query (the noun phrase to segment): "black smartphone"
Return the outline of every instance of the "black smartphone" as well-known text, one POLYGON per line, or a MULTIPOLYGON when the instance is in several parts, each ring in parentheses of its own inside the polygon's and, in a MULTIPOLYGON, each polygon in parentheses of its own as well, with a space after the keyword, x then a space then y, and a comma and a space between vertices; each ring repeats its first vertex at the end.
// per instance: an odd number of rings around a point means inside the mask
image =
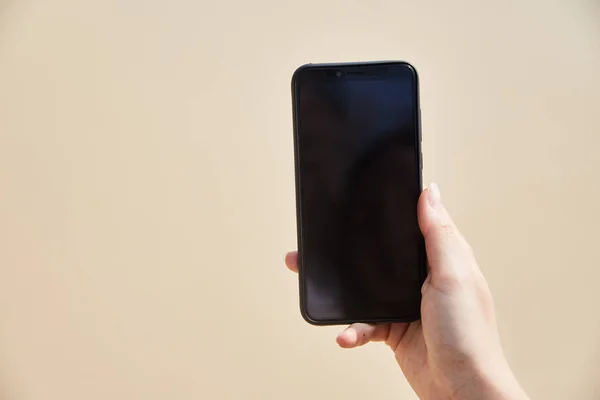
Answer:
POLYGON ((296 70, 292 78, 300 295, 302 317, 311 324, 326 325, 366 322, 412 321, 420 318, 421 288, 426 275, 426 261, 423 238, 417 222, 417 202, 422 189, 422 163, 418 74, 408 62, 379 62, 305 65, 296 70))

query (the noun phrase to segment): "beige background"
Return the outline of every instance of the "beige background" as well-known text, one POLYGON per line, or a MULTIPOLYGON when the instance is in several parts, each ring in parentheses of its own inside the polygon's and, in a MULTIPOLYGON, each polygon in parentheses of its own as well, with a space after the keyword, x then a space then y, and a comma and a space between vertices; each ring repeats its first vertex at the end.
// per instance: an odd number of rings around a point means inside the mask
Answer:
POLYGON ((472 243, 494 292, 507 355, 525 388, 537 399, 600 399, 600 245, 600 3, 596 1, 318 1, 66 0, 0 0, 0 397, 8 399, 414 399, 387 349, 376 345, 354 351, 341 351, 333 341, 337 328, 315 328, 303 323, 298 312, 296 279, 282 267, 283 251, 296 247, 289 79, 296 66, 308 62, 404 59, 416 64, 422 79, 425 179, 439 182, 445 202, 472 243))

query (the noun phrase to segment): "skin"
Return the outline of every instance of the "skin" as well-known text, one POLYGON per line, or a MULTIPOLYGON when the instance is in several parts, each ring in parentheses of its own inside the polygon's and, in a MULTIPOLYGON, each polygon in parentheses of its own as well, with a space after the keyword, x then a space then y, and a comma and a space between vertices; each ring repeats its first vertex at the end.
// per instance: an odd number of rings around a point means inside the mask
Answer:
MULTIPOLYGON (((420 228, 425 240, 429 266, 429 274, 422 288, 421 320, 411 323, 399 323, 372 325, 357 323, 349 326, 337 336, 337 344, 343 348, 353 348, 372 342, 383 342, 391 348, 404 375, 420 399, 427 400, 453 399, 460 400, 524 400, 528 398, 517 382, 504 356, 498 333, 492 297, 486 281, 477 264, 470 246, 459 232, 442 203, 438 186, 432 183, 420 196, 417 210, 420 228)), ((285 261, 288 269, 298 272, 298 252, 291 252, 286 255, 285 261)))

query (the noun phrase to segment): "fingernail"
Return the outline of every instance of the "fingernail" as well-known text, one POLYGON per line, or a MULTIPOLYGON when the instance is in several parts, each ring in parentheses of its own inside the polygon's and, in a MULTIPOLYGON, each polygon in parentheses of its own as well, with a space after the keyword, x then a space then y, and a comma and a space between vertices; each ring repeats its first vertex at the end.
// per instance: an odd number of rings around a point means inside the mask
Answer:
POLYGON ((436 208, 441 202, 441 197, 439 188, 437 184, 435 183, 431 183, 428 188, 427 198, 429 204, 432 208, 436 208))

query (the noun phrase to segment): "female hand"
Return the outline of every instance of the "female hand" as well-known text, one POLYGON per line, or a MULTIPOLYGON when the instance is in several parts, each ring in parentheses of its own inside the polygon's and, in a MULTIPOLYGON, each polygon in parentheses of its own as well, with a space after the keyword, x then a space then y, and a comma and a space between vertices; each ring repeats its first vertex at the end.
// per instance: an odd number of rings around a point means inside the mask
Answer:
MULTIPOLYGON (((417 209, 420 228, 425 239, 429 268, 429 274, 422 288, 421 320, 411 323, 399 323, 372 325, 357 323, 350 326, 338 335, 337 342, 342 348, 353 348, 371 342, 384 342, 391 348, 402 371, 420 399, 519 399, 528 399, 516 381, 505 359, 498 335, 492 297, 486 281, 475 260, 471 248, 458 231, 442 203, 437 185, 433 184, 421 194, 417 209)), ((291 252, 286 257, 286 264, 290 270, 298 272, 298 252, 291 252)))

